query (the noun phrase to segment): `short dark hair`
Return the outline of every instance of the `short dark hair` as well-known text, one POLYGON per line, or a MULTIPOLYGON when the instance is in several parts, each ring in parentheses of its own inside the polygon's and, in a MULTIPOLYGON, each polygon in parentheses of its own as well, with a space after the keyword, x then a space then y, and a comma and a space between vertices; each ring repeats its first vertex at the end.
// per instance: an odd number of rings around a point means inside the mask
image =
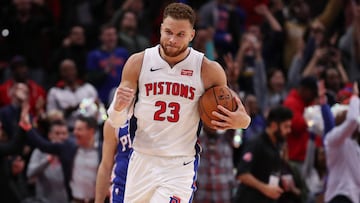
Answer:
POLYGON ((292 119, 293 115, 292 111, 288 108, 283 106, 278 106, 271 108, 269 113, 267 117, 267 123, 268 127, 272 122, 275 122, 280 123, 285 121, 290 120, 292 119))
POLYGON ((51 120, 50 124, 51 128, 53 126, 67 126, 67 125, 64 120, 57 119, 52 121, 51 120))
POLYGON ((85 27, 84 26, 80 24, 75 23, 69 27, 66 34, 69 35, 70 35, 75 27, 79 27, 83 29, 85 33, 85 27))
POLYGON ((102 34, 105 30, 113 28, 116 30, 117 30, 116 26, 114 24, 110 23, 107 23, 103 24, 100 28, 100 34, 102 34))
POLYGON ((310 90, 315 94, 319 93, 318 92, 318 86, 317 82, 318 82, 316 77, 310 76, 305 76, 307 77, 303 77, 300 81, 300 85, 299 86, 306 89, 310 90))
POLYGON ((53 130, 54 126, 65 126, 67 129, 68 127, 64 120, 56 119, 58 120, 51 121, 49 122, 48 129, 47 129, 49 133, 51 130, 53 130))
POLYGON ((98 125, 97 121, 94 117, 90 116, 79 115, 77 118, 77 120, 81 121, 85 123, 86 123, 87 127, 97 130, 98 129, 98 125))
POLYGON ((196 16, 195 11, 189 6, 183 3, 172 3, 167 6, 166 7, 164 11, 163 18, 164 19, 169 16, 175 19, 180 20, 189 20, 189 21, 193 27, 194 27, 196 16))
POLYGON ((13 57, 10 62, 10 68, 13 72, 16 68, 21 67, 27 66, 27 62, 25 58, 24 57, 20 55, 17 55, 13 57))

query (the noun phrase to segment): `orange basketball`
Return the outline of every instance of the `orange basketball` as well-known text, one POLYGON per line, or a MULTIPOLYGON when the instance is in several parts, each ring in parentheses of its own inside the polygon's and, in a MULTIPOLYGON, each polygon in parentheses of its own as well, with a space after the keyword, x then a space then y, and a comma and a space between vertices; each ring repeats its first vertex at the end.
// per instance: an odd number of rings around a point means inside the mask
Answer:
POLYGON ((212 124, 211 125, 211 120, 216 120, 220 121, 218 118, 212 115, 212 112, 215 111, 222 113, 217 107, 217 105, 221 105, 225 107, 227 109, 231 111, 235 111, 237 108, 237 104, 231 90, 228 87, 224 86, 216 86, 206 90, 204 94, 200 97, 199 102, 199 106, 198 106, 200 117, 203 123, 204 124, 210 128, 214 128, 212 124))

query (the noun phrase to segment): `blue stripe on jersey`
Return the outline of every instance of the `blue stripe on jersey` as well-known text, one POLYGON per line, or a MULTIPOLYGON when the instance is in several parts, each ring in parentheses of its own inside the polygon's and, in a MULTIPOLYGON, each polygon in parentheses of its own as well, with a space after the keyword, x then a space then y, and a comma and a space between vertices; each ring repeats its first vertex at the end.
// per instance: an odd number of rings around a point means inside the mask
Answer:
MULTIPOLYGON (((202 148, 199 142, 197 141, 195 145, 195 150, 196 154, 195 156, 199 154, 202 150, 202 148)), ((201 120, 200 120, 198 125, 198 129, 196 135, 197 133, 197 137, 199 137, 201 132, 202 127, 203 125, 201 120)))
POLYGON ((196 183, 197 177, 197 173, 199 165, 200 155, 198 154, 195 155, 194 166, 194 172, 193 183, 191 187, 193 191, 193 192, 190 198, 189 203, 191 203, 193 200, 194 194, 197 189, 196 183))
POLYGON ((131 137, 129 133, 129 129, 128 122, 126 125, 119 129, 119 131, 117 137, 119 141, 118 143, 116 156, 115 157, 115 164, 114 171, 115 176, 112 182, 116 185, 125 185, 126 180, 127 170, 129 160, 129 156, 132 150, 132 141, 131 137))

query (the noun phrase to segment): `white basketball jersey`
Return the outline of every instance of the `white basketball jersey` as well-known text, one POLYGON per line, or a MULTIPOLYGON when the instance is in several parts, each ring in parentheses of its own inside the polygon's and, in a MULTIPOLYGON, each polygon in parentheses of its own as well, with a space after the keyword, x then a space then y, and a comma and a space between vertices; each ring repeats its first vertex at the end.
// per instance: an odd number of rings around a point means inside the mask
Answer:
POLYGON ((203 54, 191 48, 188 56, 183 60, 172 67, 159 55, 159 45, 145 50, 143 62, 139 78, 138 85, 139 90, 137 103, 135 103, 134 114, 137 119, 137 126, 133 146, 134 150, 147 154, 162 156, 190 156, 195 155, 195 146, 197 138, 197 133, 199 121, 198 104, 199 97, 204 93, 204 87, 201 78, 201 66, 203 58, 203 54))

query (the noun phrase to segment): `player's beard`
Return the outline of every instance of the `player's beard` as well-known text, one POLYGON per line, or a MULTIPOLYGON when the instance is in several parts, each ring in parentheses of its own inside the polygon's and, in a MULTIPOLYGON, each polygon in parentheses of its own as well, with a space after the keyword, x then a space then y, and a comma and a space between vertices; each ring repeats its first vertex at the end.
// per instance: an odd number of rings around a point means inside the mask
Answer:
POLYGON ((181 47, 173 47, 175 46, 171 47, 167 46, 166 43, 162 42, 160 44, 162 48, 165 55, 169 57, 176 57, 183 53, 187 50, 188 47, 187 46, 181 47), (171 51, 174 49, 176 49, 175 51, 171 51))

